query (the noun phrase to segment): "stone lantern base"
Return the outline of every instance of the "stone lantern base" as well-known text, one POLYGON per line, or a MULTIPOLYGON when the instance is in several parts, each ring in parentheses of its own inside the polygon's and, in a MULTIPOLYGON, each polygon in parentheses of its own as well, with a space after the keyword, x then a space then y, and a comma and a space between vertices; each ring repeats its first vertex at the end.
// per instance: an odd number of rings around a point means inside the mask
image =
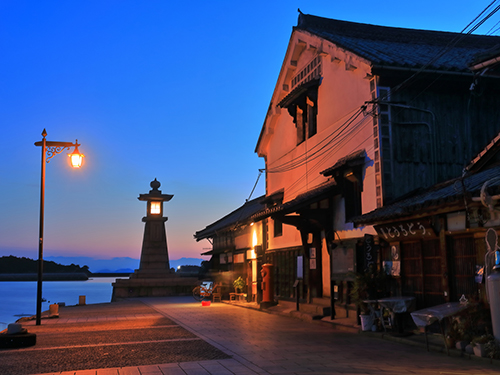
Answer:
POLYGON ((194 277, 184 277, 174 274, 167 274, 160 278, 146 278, 132 277, 137 274, 132 274, 130 279, 117 279, 112 285, 113 287, 112 302, 125 298, 144 297, 153 297, 174 296, 191 295, 193 288, 197 286, 198 282, 198 278, 194 277))

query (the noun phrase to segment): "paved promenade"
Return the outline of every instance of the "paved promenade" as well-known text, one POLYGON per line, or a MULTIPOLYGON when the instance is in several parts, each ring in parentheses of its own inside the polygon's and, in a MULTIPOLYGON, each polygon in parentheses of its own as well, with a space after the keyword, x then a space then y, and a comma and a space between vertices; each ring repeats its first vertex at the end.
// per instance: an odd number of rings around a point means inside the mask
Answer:
POLYGON ((465 375, 500 374, 500 366, 486 361, 455 357, 379 338, 372 335, 358 334, 336 330, 333 326, 276 315, 222 303, 214 303, 204 308, 190 297, 169 297, 165 298, 147 298, 117 303, 61 308, 60 319, 42 319, 42 326, 34 326, 31 320, 26 326, 29 332, 37 333, 36 347, 14 350, 0 351, 0 373, 4 374, 123 375, 133 375, 282 374, 312 375, 321 374, 386 374, 390 375, 419 374, 465 375), (55 371, 22 372, 25 363, 41 364, 53 360, 61 366, 55 371), (88 367, 95 363, 100 365, 88 367))

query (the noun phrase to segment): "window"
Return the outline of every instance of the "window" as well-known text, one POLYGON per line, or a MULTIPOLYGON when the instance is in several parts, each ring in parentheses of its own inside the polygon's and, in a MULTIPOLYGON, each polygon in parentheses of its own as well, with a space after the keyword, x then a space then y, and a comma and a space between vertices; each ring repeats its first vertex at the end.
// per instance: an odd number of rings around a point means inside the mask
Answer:
POLYGON ((297 141, 297 145, 309 138, 313 136, 317 133, 317 120, 318 110, 317 106, 318 88, 322 78, 318 78, 307 82, 300 84, 287 96, 278 104, 282 108, 286 108, 292 117, 296 127, 297 141))
POLYGON ((283 232, 283 224, 280 220, 274 219, 274 234, 273 232, 274 237, 277 237, 282 236, 283 232))
POLYGON ((298 105, 296 108, 296 113, 295 120, 297 132, 297 144, 298 144, 302 143, 305 139, 305 126, 304 115, 302 110, 298 105))
POLYGON ((362 214, 361 199, 361 187, 359 181, 350 181, 346 179, 344 182, 344 189, 343 193, 345 201, 345 212, 346 220, 362 214))
POLYGON ((314 102, 308 98, 306 98, 307 110, 307 122, 308 132, 307 137, 309 138, 316 134, 317 130, 317 119, 316 106, 314 102))
MULTIPOLYGON (((320 173, 326 177, 333 176, 337 185, 341 189, 341 193, 344 198, 345 206, 345 216, 347 221, 353 217, 361 215, 362 211, 363 172, 366 158, 366 152, 364 149, 357 151, 338 160, 334 166, 320 173)), ((377 169, 378 162, 375 165, 377 169)))
POLYGON ((316 134, 317 132, 317 117, 316 104, 307 96, 305 96, 305 103, 297 104, 295 110, 295 121, 297 132, 297 145, 316 134))

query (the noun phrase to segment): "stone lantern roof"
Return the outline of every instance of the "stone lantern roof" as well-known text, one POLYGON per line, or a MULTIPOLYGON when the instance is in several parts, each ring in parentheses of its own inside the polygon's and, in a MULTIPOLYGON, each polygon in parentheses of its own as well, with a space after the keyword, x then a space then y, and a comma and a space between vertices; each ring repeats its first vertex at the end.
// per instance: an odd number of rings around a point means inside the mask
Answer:
POLYGON ((158 189, 161 185, 161 183, 155 178, 150 184, 152 190, 150 190, 148 194, 140 194, 138 198, 138 200, 143 201, 170 201, 173 197, 173 195, 166 194, 162 194, 162 191, 158 189))

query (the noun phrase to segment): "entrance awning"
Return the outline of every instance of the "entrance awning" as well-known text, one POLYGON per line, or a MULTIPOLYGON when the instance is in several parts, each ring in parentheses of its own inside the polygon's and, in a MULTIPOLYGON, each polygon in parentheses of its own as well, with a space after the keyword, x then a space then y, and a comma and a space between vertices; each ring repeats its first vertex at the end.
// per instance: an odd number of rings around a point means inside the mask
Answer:
POLYGON ((332 179, 327 181, 313 189, 299 195, 294 199, 285 203, 267 208, 256 213, 251 217, 253 221, 257 221, 262 220, 275 214, 285 215, 307 208, 310 204, 332 196, 339 193, 336 182, 332 179))

